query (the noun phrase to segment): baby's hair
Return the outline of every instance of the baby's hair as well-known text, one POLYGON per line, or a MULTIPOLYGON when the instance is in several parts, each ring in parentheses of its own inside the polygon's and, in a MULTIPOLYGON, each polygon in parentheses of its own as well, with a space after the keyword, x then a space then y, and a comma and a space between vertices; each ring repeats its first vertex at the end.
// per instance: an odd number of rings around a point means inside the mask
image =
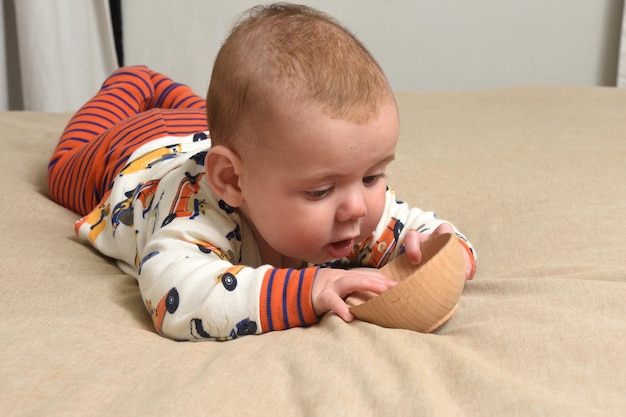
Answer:
POLYGON ((227 146, 237 151, 243 151, 238 133, 239 129, 252 118, 263 118, 267 110, 264 106, 281 92, 289 91, 295 94, 298 100, 310 100, 332 117, 353 121, 359 123, 367 121, 377 113, 380 102, 392 94, 386 78, 376 61, 356 37, 329 15, 306 6, 283 3, 278 3, 266 6, 257 6, 244 13, 242 18, 233 28, 216 57, 207 97, 207 116, 213 144, 227 146))

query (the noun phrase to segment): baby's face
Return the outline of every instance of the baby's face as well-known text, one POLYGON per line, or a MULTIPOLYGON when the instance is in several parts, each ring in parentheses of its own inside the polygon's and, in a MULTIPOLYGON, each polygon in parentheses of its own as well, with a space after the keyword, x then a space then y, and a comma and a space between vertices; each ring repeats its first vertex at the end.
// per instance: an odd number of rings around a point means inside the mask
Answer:
POLYGON ((291 108, 264 123, 257 139, 265 145, 255 152, 253 159, 244 162, 244 170, 240 184, 245 202, 239 209, 253 227, 263 260, 276 266, 297 266, 304 261, 318 264, 349 255, 353 247, 371 234, 381 218, 385 203, 386 184, 385 169, 394 158, 399 129, 397 107, 390 97, 381 106, 377 115, 363 124, 332 118, 316 108, 293 112, 291 108))

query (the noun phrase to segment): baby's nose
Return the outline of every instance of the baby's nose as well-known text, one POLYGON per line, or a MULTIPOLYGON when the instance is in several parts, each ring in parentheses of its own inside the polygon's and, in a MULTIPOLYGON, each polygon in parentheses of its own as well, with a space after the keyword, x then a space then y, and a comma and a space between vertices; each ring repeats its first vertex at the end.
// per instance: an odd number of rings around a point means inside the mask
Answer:
POLYGON ((339 208, 337 212, 337 221, 343 222, 360 218, 364 217, 367 213, 367 206, 364 197, 361 193, 351 193, 343 202, 339 208))

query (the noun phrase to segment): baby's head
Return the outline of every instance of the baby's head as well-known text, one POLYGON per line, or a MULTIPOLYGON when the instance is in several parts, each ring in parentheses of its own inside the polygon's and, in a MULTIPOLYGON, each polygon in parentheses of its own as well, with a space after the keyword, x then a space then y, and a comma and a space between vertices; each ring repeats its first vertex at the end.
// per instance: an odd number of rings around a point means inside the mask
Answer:
POLYGON ((212 145, 206 160, 207 177, 212 188, 224 202, 238 210, 252 228, 264 262, 277 266, 301 266, 302 261, 320 263, 348 255, 354 246, 368 237, 378 224, 384 210, 386 186, 385 169, 394 158, 399 126, 396 104, 385 76, 374 59, 358 40, 329 16, 304 6, 279 4, 254 9, 236 25, 217 56, 207 97, 207 113, 212 145))
POLYGON ((230 147, 242 156, 261 144, 255 142, 254 131, 271 116, 274 109, 296 104, 317 107, 330 117, 362 123, 375 115, 384 99, 393 98, 385 75, 373 57, 357 39, 330 16, 309 7, 290 4, 275 4, 267 6, 258 6, 245 13, 243 19, 236 24, 216 57, 207 98, 207 115, 213 143, 230 147))

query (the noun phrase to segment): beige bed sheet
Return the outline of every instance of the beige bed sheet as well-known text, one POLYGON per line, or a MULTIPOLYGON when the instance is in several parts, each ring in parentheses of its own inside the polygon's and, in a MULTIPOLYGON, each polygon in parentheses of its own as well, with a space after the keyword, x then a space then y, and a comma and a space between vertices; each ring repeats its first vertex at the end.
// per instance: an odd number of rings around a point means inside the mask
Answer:
POLYGON ((469 92, 406 93, 397 95, 401 116, 401 137, 396 160, 389 171, 390 182, 401 198, 452 221, 473 241, 480 259, 475 281, 466 284, 457 314, 434 334, 387 329, 361 322, 347 324, 328 314, 317 326, 242 338, 229 342, 176 343, 156 335, 134 280, 73 236, 73 223, 77 216, 49 200, 44 182, 48 158, 69 114, 0 113, 0 279, 0 409, 5 416, 194 415, 377 416, 626 416, 626 90, 590 87, 523 87, 469 92))

